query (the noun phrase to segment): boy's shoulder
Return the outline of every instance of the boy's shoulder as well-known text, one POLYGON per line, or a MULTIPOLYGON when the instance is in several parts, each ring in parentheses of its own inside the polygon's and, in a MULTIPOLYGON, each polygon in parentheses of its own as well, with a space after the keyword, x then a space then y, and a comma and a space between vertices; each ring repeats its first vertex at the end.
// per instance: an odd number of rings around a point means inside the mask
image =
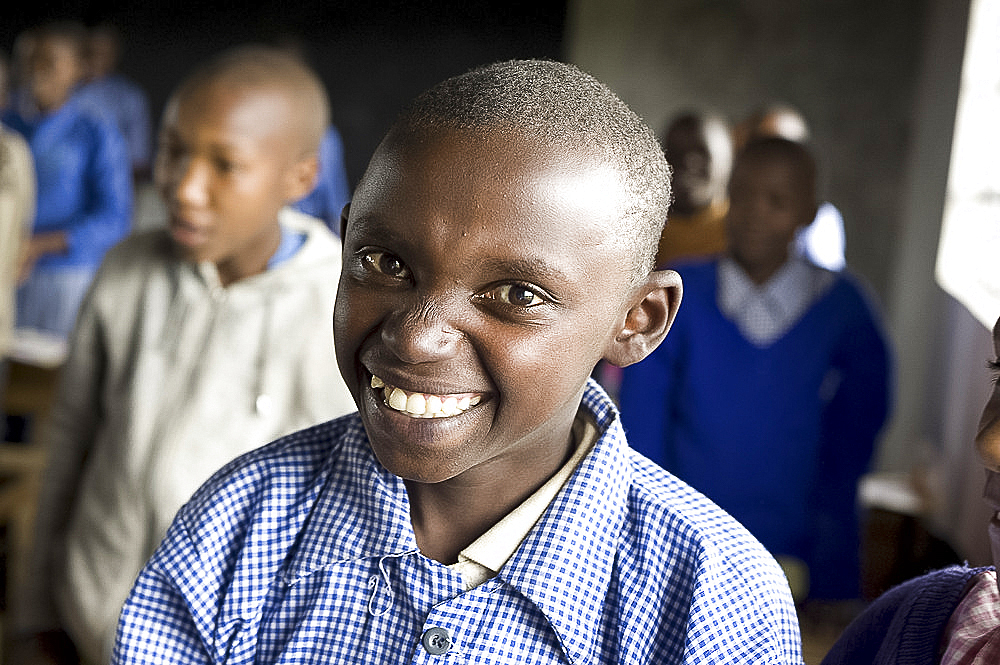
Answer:
POLYGON ((292 232, 302 234, 306 237, 301 257, 309 261, 334 259, 339 273, 341 241, 321 219, 286 206, 279 213, 279 223, 284 228, 292 232))
POLYGON ((709 555, 724 554, 730 549, 744 547, 750 550, 763 550, 762 546, 733 518, 703 494, 636 451, 629 449, 632 480, 630 501, 632 510, 643 514, 645 534, 651 541, 662 540, 678 543, 685 542, 709 555))
POLYGON ((621 536, 618 556, 622 589, 632 606, 657 607, 661 619, 685 626, 688 639, 697 634, 700 641, 695 650, 701 653, 756 653, 775 658, 765 662, 798 662, 797 650, 798 630, 794 607, 786 579, 774 558, 744 527, 705 496, 637 452, 629 450, 632 481, 629 496, 630 519, 621 536), (726 628, 720 631, 718 616, 728 616, 726 628))
POLYGON ((313 493, 325 484, 336 467, 347 457, 352 458, 364 441, 364 432, 359 415, 356 412, 296 431, 237 457, 215 472, 192 496, 177 514, 195 541, 209 541, 219 539, 220 528, 253 522, 259 513, 286 508, 292 512, 305 496, 313 493))

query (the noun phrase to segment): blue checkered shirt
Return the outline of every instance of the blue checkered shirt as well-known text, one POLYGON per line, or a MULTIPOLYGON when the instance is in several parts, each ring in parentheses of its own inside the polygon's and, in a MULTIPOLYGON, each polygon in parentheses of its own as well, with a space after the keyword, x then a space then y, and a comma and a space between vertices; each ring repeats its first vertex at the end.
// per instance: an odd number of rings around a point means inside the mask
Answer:
POLYGON ((708 500, 627 447, 616 410, 602 390, 591 381, 583 401, 602 433, 597 443, 496 578, 465 592, 461 575, 419 553, 410 521, 405 484, 375 461, 357 414, 300 431, 240 458, 216 474, 179 513, 167 536, 139 577, 121 615, 113 663, 443 663, 801 663, 798 623, 785 579, 771 556, 738 524, 708 500))

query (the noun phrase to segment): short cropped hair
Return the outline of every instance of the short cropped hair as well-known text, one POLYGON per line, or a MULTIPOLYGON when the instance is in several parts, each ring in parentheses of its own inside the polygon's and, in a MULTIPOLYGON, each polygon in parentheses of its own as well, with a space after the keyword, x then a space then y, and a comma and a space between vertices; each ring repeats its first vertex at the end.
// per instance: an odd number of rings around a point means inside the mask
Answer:
POLYGON ((791 165, 793 171, 812 197, 816 198, 817 176, 817 166, 816 161, 810 150, 804 144, 784 138, 774 137, 766 137, 751 140, 737 156, 734 169, 750 164, 765 162, 779 162, 791 165))
POLYGON ((636 277, 644 277, 654 267, 656 250, 670 202, 670 168, 654 133, 616 94, 593 77, 572 65, 548 60, 513 60, 484 66, 446 80, 422 93, 403 111, 390 132, 410 133, 425 130, 481 130, 489 133, 537 139, 565 150, 595 156, 618 171, 628 204, 621 212, 620 236, 634 251, 636 277))
POLYGON ((47 39, 57 39, 68 43, 74 51, 77 58, 82 62, 86 55, 86 50, 88 31, 81 22, 68 21, 56 21, 43 24, 32 30, 30 36, 36 45, 39 41, 47 39))
POLYGON ((325 88, 315 72, 301 59, 282 49, 261 45, 245 45, 223 52, 195 68, 174 93, 173 98, 178 99, 210 83, 219 83, 244 88, 265 88, 278 90, 290 96, 298 115, 297 125, 303 139, 303 150, 307 153, 315 153, 330 122, 330 108, 325 88))

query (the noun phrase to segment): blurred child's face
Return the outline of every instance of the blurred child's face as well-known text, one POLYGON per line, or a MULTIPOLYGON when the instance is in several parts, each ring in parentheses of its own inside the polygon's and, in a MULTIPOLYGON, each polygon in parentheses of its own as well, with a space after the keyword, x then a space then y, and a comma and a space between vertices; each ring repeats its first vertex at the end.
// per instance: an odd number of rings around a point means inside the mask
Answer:
POLYGON ((83 73, 83 65, 78 48, 70 39, 56 36, 47 36, 38 40, 31 50, 28 69, 29 77, 28 84, 32 97, 41 111, 52 111, 62 106, 68 99, 83 73))
POLYGON ((668 133, 665 146, 668 160, 673 168, 673 186, 674 200, 671 210, 681 214, 689 215, 707 207, 718 197, 723 194, 729 173, 731 158, 728 154, 728 137, 718 136, 718 132, 726 130, 709 125, 702 127, 685 125, 668 133))
POLYGON ((624 314, 633 262, 615 236, 620 207, 617 179, 585 156, 569 159, 542 145, 514 147, 499 137, 455 133, 443 133, 421 143, 397 139, 379 148, 352 201, 344 241, 344 262, 335 311, 335 341, 340 369, 355 398, 376 456, 392 472, 411 481, 435 483, 462 475, 471 481, 537 475, 538 460, 564 455, 585 382, 624 314))
MULTIPOLYGON (((985 465, 995 471, 1000 471, 1000 380, 1000 373, 995 378, 992 394, 983 411, 976 440, 978 450, 985 465)), ((1000 318, 993 329, 993 337, 995 356, 994 361, 1000 361, 1000 318)))
POLYGON ((301 140, 295 131, 290 98, 268 88, 233 88, 210 82, 173 99, 165 113, 156 165, 156 180, 169 211, 168 225, 172 238, 190 260, 216 263, 225 284, 262 271, 279 244, 280 232, 276 216, 283 205, 308 193, 311 181, 302 183, 297 167, 301 161, 301 140))
POLYGON ((730 206, 727 219, 730 249, 735 260, 749 273, 775 271, 788 260, 789 246, 799 228, 811 222, 815 213, 814 196, 805 178, 798 174, 791 163, 774 159, 755 159, 749 162, 740 160, 734 169, 729 186, 730 206))

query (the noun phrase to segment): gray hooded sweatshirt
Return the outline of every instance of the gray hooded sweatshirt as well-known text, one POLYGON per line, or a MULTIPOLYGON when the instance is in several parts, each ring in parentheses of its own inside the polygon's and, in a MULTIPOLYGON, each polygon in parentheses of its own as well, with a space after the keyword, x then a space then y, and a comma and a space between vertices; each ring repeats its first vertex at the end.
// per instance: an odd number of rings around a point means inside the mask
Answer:
POLYGON ((157 546, 178 509, 211 474, 233 458, 282 435, 356 410, 353 401, 339 374, 332 341, 332 314, 341 264, 339 241, 319 220, 286 209, 281 212, 280 223, 307 235, 295 255, 262 273, 222 287, 213 263, 197 265, 179 259, 165 230, 131 236, 109 252, 82 307, 44 439, 51 461, 42 486, 36 548, 18 623, 31 631, 58 625, 54 611, 88 660, 107 663, 120 608, 139 570, 157 546))

